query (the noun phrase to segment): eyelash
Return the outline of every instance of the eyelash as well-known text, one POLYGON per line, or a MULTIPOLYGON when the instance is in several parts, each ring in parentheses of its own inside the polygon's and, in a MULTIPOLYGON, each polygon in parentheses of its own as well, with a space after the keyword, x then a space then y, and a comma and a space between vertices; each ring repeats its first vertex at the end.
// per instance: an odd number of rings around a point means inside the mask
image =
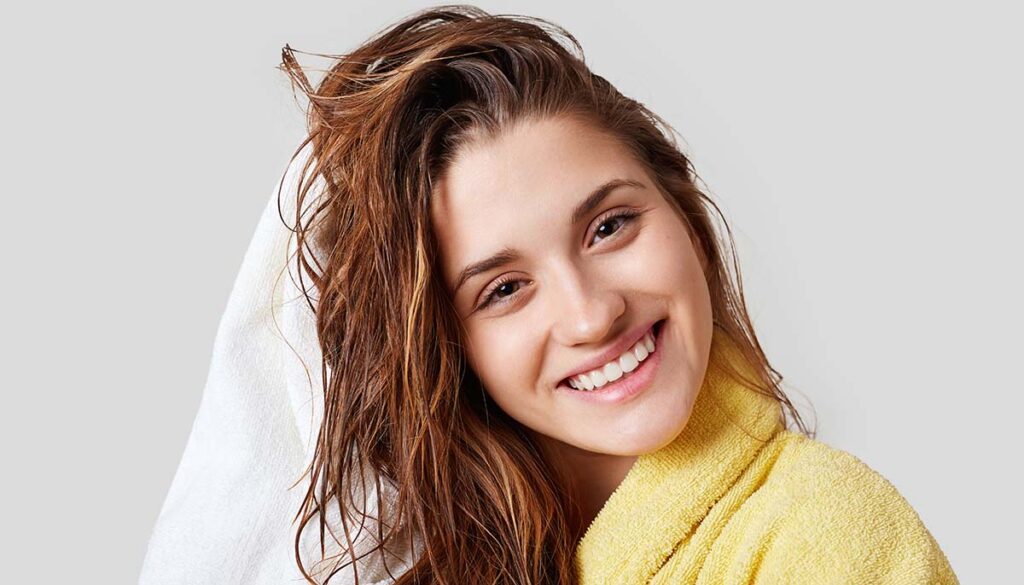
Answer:
MULTIPOLYGON (((513 298, 515 293, 501 300, 496 301, 494 300, 496 292, 502 285, 521 280, 513 277, 506 277, 494 283, 484 296, 483 300, 476 310, 480 310, 495 305, 500 305, 510 302, 509 299, 513 298)), ((603 241, 617 237, 621 232, 621 230, 639 216, 641 212, 634 210, 623 210, 606 217, 599 222, 598 228, 608 222, 618 219, 622 219, 619 229, 615 231, 612 235, 606 237, 603 241)))

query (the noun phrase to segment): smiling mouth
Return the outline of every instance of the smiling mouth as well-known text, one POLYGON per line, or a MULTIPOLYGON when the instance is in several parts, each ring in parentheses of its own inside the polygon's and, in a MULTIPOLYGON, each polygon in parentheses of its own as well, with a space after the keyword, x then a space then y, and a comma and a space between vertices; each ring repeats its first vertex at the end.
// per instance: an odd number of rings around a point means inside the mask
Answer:
MULTIPOLYGON (((665 319, 661 319, 655 323, 650 330, 651 336, 657 339, 659 332, 665 321, 665 319)), ((557 387, 563 387, 566 389, 577 391, 583 391, 582 389, 578 389, 574 388, 570 385, 570 379, 568 377, 563 379, 558 383, 557 387)))

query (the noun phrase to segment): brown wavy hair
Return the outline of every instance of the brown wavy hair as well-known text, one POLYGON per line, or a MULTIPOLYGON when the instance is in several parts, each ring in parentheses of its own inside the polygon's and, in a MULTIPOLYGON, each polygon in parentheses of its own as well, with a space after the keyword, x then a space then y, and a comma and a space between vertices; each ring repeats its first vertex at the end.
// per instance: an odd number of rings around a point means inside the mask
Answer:
MULTIPOLYGON (((311 308, 323 357, 323 416, 308 474, 312 480, 296 519, 301 518, 295 540, 295 559, 308 582, 315 583, 299 552, 305 526, 317 519, 323 556, 325 527, 341 543, 326 521, 328 503, 337 505, 352 566, 357 563, 349 521, 374 515, 351 498, 372 477, 379 495, 390 485, 394 498, 380 500, 373 553, 387 553, 405 529, 413 531, 424 547, 409 569, 395 579, 398 584, 511 583, 516 585, 576 582, 574 559, 580 516, 564 475, 550 466, 522 426, 491 402, 464 358, 465 334, 442 279, 438 251, 428 212, 433 181, 444 173, 461 147, 482 136, 491 137, 525 117, 578 116, 620 140, 654 174, 658 187, 696 236, 705 258, 715 326, 736 343, 758 372, 750 386, 780 402, 783 423, 813 437, 780 386, 782 377, 769 363, 758 342, 746 308, 732 234, 718 206, 697 186, 699 179, 668 123, 588 69, 579 43, 568 31, 546 20, 520 15, 493 15, 470 5, 445 5, 422 10, 382 30, 352 52, 340 55, 305 53, 334 60, 314 88, 289 45, 283 49, 281 68, 308 101, 308 135, 292 158, 311 147, 297 194, 293 231, 298 244, 294 259, 311 308), (322 181, 316 196, 309 195, 315 182, 322 181), (716 214, 725 230, 716 230, 716 214)), ((349 563, 330 570, 326 582, 349 563)))

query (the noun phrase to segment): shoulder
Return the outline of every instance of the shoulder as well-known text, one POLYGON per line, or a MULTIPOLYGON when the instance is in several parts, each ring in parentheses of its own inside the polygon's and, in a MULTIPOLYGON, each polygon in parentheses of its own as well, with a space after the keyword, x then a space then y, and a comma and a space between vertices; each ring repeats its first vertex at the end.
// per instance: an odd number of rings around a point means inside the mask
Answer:
POLYGON ((795 579, 807 582, 957 583, 945 556, 917 513, 891 482, 854 455, 790 431, 782 431, 783 446, 762 487, 773 504, 773 525, 764 552, 765 569, 779 571, 778 578, 785 580, 795 579))
POLYGON ((857 457, 847 452, 789 430, 783 430, 778 438, 783 445, 773 466, 769 481, 778 482, 788 495, 799 498, 803 501, 831 501, 853 503, 848 496, 855 495, 856 505, 910 507, 892 483, 857 457))

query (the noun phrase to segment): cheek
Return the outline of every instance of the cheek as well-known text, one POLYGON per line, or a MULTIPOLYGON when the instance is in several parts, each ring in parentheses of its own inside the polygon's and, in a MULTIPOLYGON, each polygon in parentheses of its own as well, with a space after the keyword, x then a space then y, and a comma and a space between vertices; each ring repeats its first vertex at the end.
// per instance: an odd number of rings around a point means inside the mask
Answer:
MULTIPOLYGON (((644 292, 661 301, 674 322, 672 330, 679 342, 678 347, 688 355, 683 361, 689 364, 699 364, 709 343, 713 324, 712 301, 699 256, 681 219, 673 213, 645 227, 651 228, 640 234, 642 245, 637 247, 635 266, 629 268, 632 288, 644 292)), ((694 373, 700 370, 694 366, 694 373)))
POLYGON ((704 286, 703 272, 684 225, 670 212, 666 212, 656 221, 652 222, 638 235, 639 239, 635 254, 630 254, 627 262, 622 263, 619 273, 630 278, 629 283, 637 288, 668 297, 683 294, 695 286, 704 286))
POLYGON ((522 394, 522 381, 527 379, 529 368, 528 352, 523 332, 507 324, 503 326, 481 327, 471 334, 472 349, 468 353, 469 363, 487 391, 499 404, 505 402, 504 397, 522 394))

